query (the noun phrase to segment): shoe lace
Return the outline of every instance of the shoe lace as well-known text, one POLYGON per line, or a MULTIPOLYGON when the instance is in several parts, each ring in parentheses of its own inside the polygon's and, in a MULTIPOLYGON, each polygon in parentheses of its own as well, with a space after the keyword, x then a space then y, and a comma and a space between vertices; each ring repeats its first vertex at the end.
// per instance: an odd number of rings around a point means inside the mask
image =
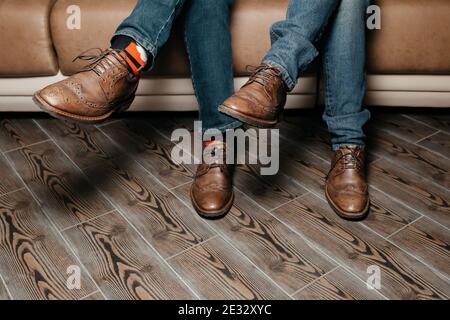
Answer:
POLYGON ((259 66, 255 66, 247 65, 246 70, 252 73, 246 85, 252 83, 256 83, 260 84, 263 88, 266 95, 270 98, 270 95, 267 90, 267 84, 274 78, 281 78, 281 71, 274 67, 266 64, 263 64, 259 66))
MULTIPOLYGON (((83 67, 79 72, 89 71, 93 71, 100 77, 100 71, 98 67, 100 66, 106 69, 110 66, 106 63, 108 62, 103 62, 106 57, 115 53, 118 54, 121 52, 117 49, 109 49, 103 50, 100 48, 91 48, 84 51, 79 55, 72 60, 72 62, 79 60, 86 61, 90 61, 90 63, 83 67), (99 52, 96 54, 87 54, 94 50, 99 52)), ((117 60, 126 67, 125 63, 116 57, 116 61, 117 60)))
POLYGON ((203 168, 205 169, 201 170, 199 175, 203 175, 209 172, 211 169, 216 168, 220 168, 220 172, 224 172, 227 170, 227 166, 225 162, 225 152, 224 154, 225 146, 223 145, 217 145, 219 146, 215 146, 211 152, 211 156, 215 156, 215 153, 220 149, 223 155, 223 162, 220 162, 217 158, 214 162, 207 164, 203 164, 203 168))
POLYGON ((363 162, 361 157, 359 157, 360 150, 358 149, 349 149, 350 151, 349 153, 345 153, 341 155, 337 158, 336 163, 342 163, 344 169, 358 169, 358 170, 362 168, 363 162))

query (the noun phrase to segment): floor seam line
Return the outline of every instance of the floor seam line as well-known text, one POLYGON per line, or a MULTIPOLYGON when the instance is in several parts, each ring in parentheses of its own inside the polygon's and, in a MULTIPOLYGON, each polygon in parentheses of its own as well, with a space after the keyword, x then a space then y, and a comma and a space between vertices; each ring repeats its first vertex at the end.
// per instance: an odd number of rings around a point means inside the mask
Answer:
POLYGON ((218 237, 220 235, 216 234, 198 243, 177 253, 166 258, 164 259, 167 261, 171 260, 185 253, 190 250, 203 245, 204 244, 218 237))
POLYGON ((339 265, 338 265, 333 268, 319 277, 307 284, 302 287, 294 292, 291 296, 293 297, 302 291, 313 285, 315 283, 319 281, 336 270, 340 268, 343 268, 339 265))
POLYGON ((415 145, 420 146, 419 144, 427 139, 436 135, 440 133, 442 131, 438 130, 439 131, 435 132, 434 133, 424 137, 412 143, 415 145))
POLYGON ((27 188, 25 187, 25 186, 18 189, 11 191, 8 192, 3 194, 0 194, 0 198, 11 195, 12 194, 23 190, 27 188))
POLYGON ((401 232, 416 222, 420 220, 424 217, 423 215, 419 215, 419 216, 403 226, 403 227, 400 228, 387 236, 386 235, 386 239, 389 239, 397 234, 401 232))
POLYGON ((99 215, 85 220, 70 226, 60 229, 60 232, 65 232, 71 229, 75 228, 84 224, 89 223, 95 220, 103 217, 112 213, 116 211, 114 208, 111 210, 106 212, 99 215))

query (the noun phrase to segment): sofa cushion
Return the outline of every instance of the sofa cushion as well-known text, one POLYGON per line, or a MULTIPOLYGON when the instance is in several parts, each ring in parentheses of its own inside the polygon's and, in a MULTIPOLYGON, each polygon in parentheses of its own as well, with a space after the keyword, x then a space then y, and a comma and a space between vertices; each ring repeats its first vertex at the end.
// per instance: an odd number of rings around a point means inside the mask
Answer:
MULTIPOLYGON (((54 7, 51 17, 52 34, 62 73, 66 75, 72 74, 84 64, 81 60, 72 64, 73 58, 86 49, 96 47, 105 48, 109 46, 110 38, 119 24, 131 12, 137 0, 100 0, 96 1, 84 0, 59 0, 54 7), (68 17, 67 8, 71 5, 78 5, 81 10, 81 29, 69 30, 66 26, 66 21, 68 17)), ((232 33, 235 71, 237 75, 248 74, 245 67, 250 64, 256 65, 270 46, 269 29, 272 23, 285 17, 288 0, 273 1, 269 0, 236 0, 233 10, 232 18, 232 33)), ((173 34, 168 43, 159 54, 153 74, 168 76, 189 76, 190 70, 184 46, 181 27, 176 26, 173 34)))
POLYGON ((381 30, 369 32, 367 60, 369 72, 375 74, 450 74, 450 0, 378 0, 374 2, 380 6, 382 11, 381 30))
POLYGON ((0 43, 2 43, 0 65, 0 77, 34 76, 55 75, 58 71, 58 67, 56 57, 53 48, 50 34, 49 19, 50 12, 55 0, 0 0, 0 43))
MULTIPOLYGON (((382 9, 382 30, 369 31, 368 44, 368 72, 374 74, 450 74, 450 32, 450 0, 374 0, 382 9)), ((51 15, 51 28, 61 70, 66 75, 71 74, 80 68, 84 62, 72 63, 72 59, 84 50, 94 47, 108 47, 110 38, 119 23, 131 12, 136 0, 58 0, 51 15), (81 30, 70 30, 66 27, 67 7, 74 4, 80 6, 82 15, 81 30)), ((270 46, 269 29, 272 23, 285 17, 288 0, 235 0, 231 21, 234 67, 236 75, 247 75, 246 65, 257 65, 270 46)), ((188 58, 185 52, 181 28, 175 26, 175 31, 169 42, 162 50, 157 60, 156 67, 152 74, 179 77, 189 76, 188 58)))

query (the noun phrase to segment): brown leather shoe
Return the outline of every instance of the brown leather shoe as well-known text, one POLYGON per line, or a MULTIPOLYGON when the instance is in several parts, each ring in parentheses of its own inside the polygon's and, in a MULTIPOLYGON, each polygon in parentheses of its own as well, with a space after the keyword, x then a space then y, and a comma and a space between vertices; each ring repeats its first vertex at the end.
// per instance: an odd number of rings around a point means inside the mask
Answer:
MULTIPOLYGON (((226 164, 206 164, 204 163, 199 165, 190 192, 191 200, 195 209, 200 216, 211 219, 220 217, 228 213, 233 204, 234 196, 232 185, 232 178, 234 166, 226 164)), ((222 148, 224 155, 225 144, 221 142, 214 142, 213 144, 214 148, 222 148)))
POLYGON ((77 122, 94 123, 100 122, 104 120, 114 113, 126 110, 131 104, 134 99, 136 90, 138 85, 138 78, 131 76, 125 61, 116 50, 109 49, 102 52, 97 56, 80 56, 77 58, 94 61, 84 68, 78 73, 66 79, 51 85, 35 93, 34 98, 35 103, 44 111, 58 118, 77 122))
POLYGON ((219 107, 219 111, 248 124, 259 127, 272 127, 276 125, 280 114, 286 102, 286 89, 283 81, 281 77, 281 72, 276 68, 268 64, 263 64, 258 67, 245 85, 241 89, 228 99, 219 107))
POLYGON ((369 202, 368 188, 365 176, 365 169, 364 148, 357 146, 343 146, 336 151, 332 163, 331 169, 328 175, 325 189, 326 197, 330 205, 340 217, 351 220, 362 219, 368 213, 370 200, 369 202))

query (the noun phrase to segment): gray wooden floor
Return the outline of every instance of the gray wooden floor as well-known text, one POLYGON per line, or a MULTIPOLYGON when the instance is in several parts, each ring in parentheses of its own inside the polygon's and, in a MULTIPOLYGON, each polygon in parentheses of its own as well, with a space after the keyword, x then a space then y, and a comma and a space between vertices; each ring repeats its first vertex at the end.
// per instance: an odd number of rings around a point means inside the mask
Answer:
POLYGON ((448 299, 450 295, 450 112, 437 110, 424 112, 408 109, 377 112, 369 128, 369 176, 372 205, 369 217, 361 222, 346 222, 337 217, 328 206, 323 196, 323 183, 329 167, 329 137, 316 112, 304 112, 286 115, 280 129, 282 137, 280 173, 276 176, 260 176, 258 166, 239 166, 235 176, 236 204, 225 218, 215 221, 204 221, 194 213, 189 200, 189 188, 196 167, 172 163, 170 156, 172 145, 169 139, 172 130, 179 127, 191 128, 195 114, 130 114, 96 126, 80 126, 33 114, 28 115, 2 114, 0 131, 0 299, 344 299, 448 299), (370 266, 378 266, 381 272, 381 290, 368 290, 366 283, 370 266), (81 289, 67 288, 68 269, 78 265, 81 273, 81 289))

